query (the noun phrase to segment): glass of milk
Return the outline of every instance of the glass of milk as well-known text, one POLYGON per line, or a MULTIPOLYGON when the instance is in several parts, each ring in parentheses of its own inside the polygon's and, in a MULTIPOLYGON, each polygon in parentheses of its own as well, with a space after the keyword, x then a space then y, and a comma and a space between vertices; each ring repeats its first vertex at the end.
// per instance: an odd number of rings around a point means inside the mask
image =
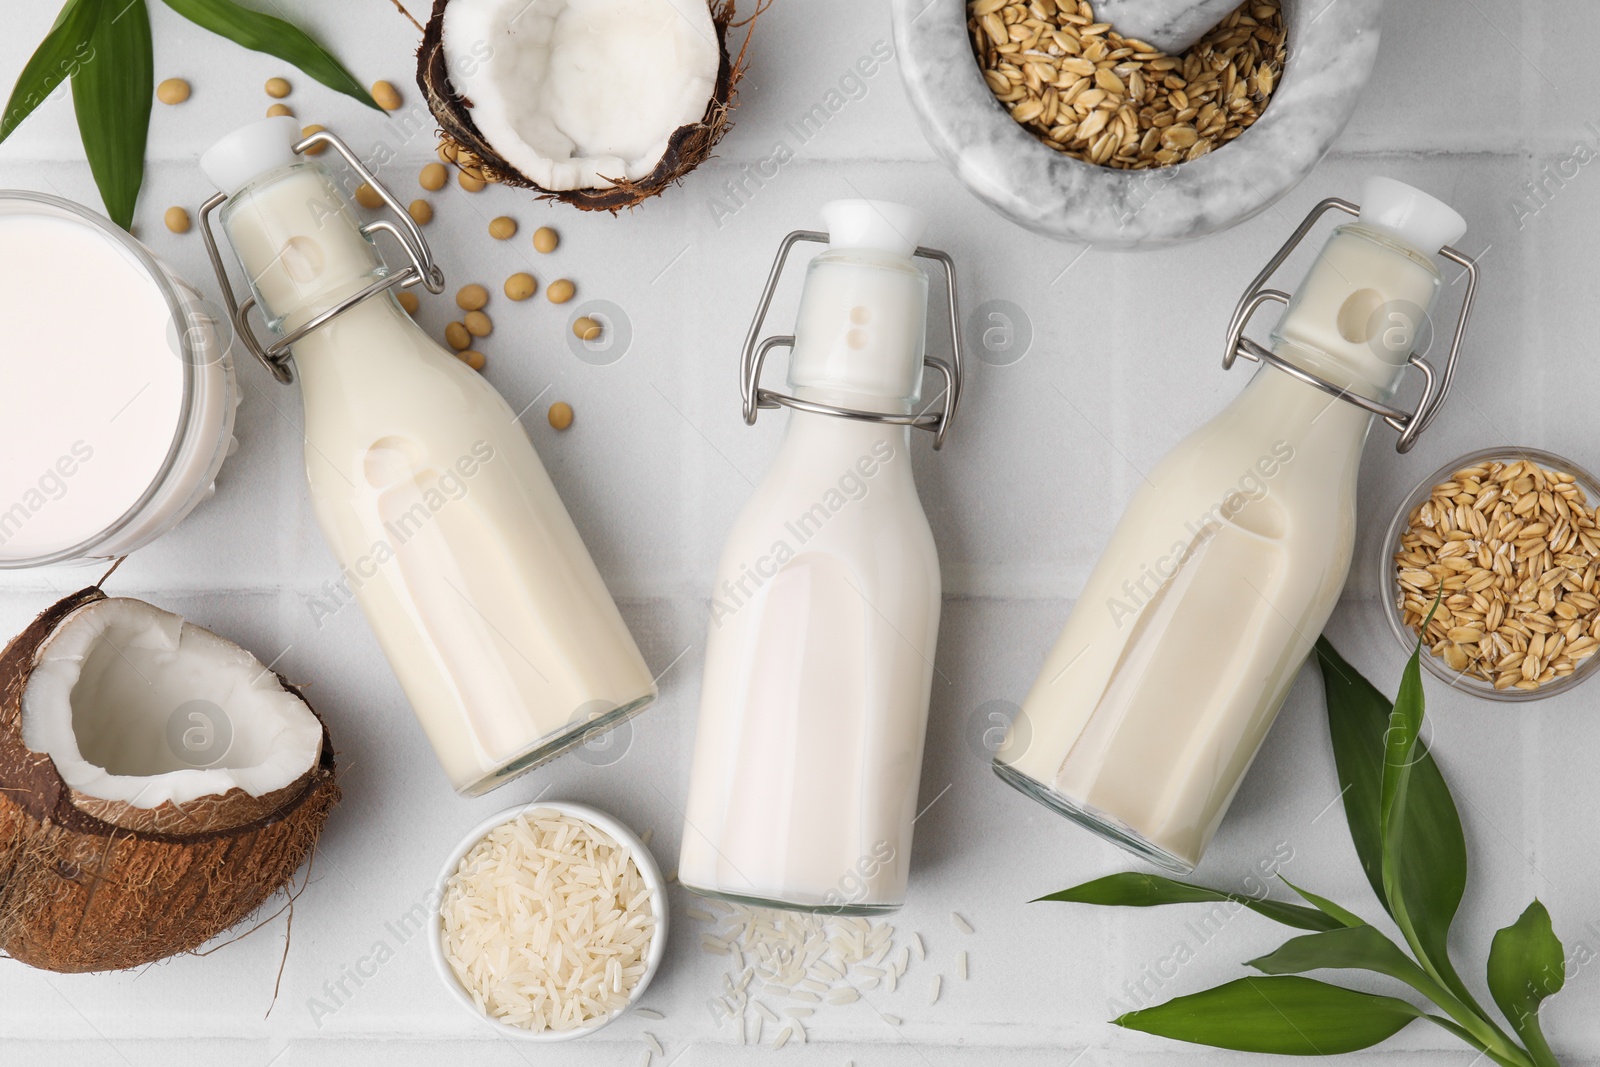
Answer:
POLYGON ((209 312, 199 293, 127 233, 94 212, 63 198, 27 191, 0 191, 0 297, 7 342, 0 351, 0 520, 0 569, 120 557, 169 531, 212 491, 214 479, 234 444, 232 430, 238 396, 226 331, 209 312))

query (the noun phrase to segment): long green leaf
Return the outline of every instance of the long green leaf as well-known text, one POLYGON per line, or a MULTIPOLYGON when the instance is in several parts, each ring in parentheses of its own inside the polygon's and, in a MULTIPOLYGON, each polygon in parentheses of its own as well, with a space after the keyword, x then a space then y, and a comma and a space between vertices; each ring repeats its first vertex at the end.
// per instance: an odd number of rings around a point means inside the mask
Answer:
POLYGON ((108 215, 123 228, 130 228, 144 173, 144 160, 154 89, 154 68, 150 20, 145 0, 106 0, 92 36, 93 58, 79 65, 72 77, 74 107, 87 158, 108 215))
POLYGON ((1556 1067, 1557 1062, 1542 1032, 1538 1014, 1542 1000, 1562 990, 1565 978, 1565 958, 1562 944, 1553 931, 1549 915, 1544 906, 1536 899, 1513 924, 1498 931, 1493 938, 1487 964, 1487 979, 1491 995, 1540 1067, 1556 1067))
POLYGON ((1114 1020, 1116 1025, 1172 1039, 1247 1052, 1299 1055, 1329 1055, 1357 1051, 1380 1043, 1426 1013, 1397 998, 1371 995, 1297 976, 1247 977, 1213 989, 1126 1014, 1114 1020))
POLYGON ((210 31, 225 37, 251 50, 267 53, 292 64, 314 79, 375 109, 377 105, 370 95, 329 52, 298 27, 281 19, 251 10, 229 0, 165 0, 168 6, 184 17, 210 31))
POLYGON ((1300 936, 1292 939, 1270 954, 1248 961, 1246 965, 1271 975, 1296 974, 1319 969, 1363 969, 1397 979, 1438 1003, 1441 993, 1448 998, 1448 993, 1392 941, 1369 924, 1300 936))
POLYGON ((86 62, 93 57, 90 41, 101 6, 101 0, 67 0, 52 27, 23 68, 17 79, 0 120, 0 141, 4 141, 18 125, 61 85, 65 83, 81 63, 86 62))
MULTIPOLYGON (((1393 706, 1339 655, 1326 638, 1319 638, 1316 649, 1324 681, 1330 731, 1349 829, 1359 858, 1374 891, 1420 958, 1460 1000, 1481 1015, 1481 1009, 1447 957, 1448 932, 1465 889, 1467 857, 1460 818, 1446 782, 1426 744, 1414 737, 1403 759, 1405 794, 1398 840, 1404 843, 1393 857, 1394 870, 1385 874, 1384 811, 1386 757, 1392 745, 1397 752, 1404 738, 1390 735, 1410 722, 1411 710, 1402 708, 1402 722, 1391 722, 1393 706)), ((1415 691, 1420 702, 1420 670, 1415 691)), ((1420 725, 1421 708, 1414 711, 1420 725)))
POLYGON ((1516 1062, 1517 1051, 1492 1024, 1464 1004, 1385 935, 1370 925, 1363 924, 1293 938, 1271 954, 1249 961, 1245 964, 1270 975, 1297 974, 1320 969, 1360 969, 1384 975, 1406 984, 1446 1012, 1450 1020, 1429 1015, 1429 1019, 1481 1051, 1488 1052, 1496 1062, 1516 1062))
POLYGON ((1125 872, 1104 877, 1043 897, 1037 900, 1112 906, 1146 907, 1190 903, 1236 903, 1276 921, 1299 929, 1326 930, 1338 927, 1339 922, 1317 910, 1290 903, 1255 898, 1247 895, 1221 891, 1176 881, 1165 877, 1135 872, 1125 872))
POLYGON ((1279 873, 1278 877, 1296 893, 1313 905, 1321 912, 1347 927, 1355 927, 1366 925, 1365 921, 1358 916, 1334 902, 1302 888, 1285 878, 1279 873))

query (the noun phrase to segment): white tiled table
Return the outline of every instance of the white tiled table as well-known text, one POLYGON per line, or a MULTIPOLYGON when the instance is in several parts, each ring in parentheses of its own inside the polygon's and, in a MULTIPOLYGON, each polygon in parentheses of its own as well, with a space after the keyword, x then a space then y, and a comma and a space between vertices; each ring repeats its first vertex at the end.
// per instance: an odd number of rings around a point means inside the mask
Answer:
MULTIPOLYGON (((896 924, 925 932, 936 966, 953 976, 955 950, 970 949, 973 975, 928 1009, 925 981, 908 981, 884 1007, 907 1020, 898 1034, 862 1005, 818 1016, 810 1044, 779 1053, 793 1061, 897 1065, 1234 1063, 1241 1057, 1201 1052, 1108 1027, 1108 1001, 1187 940, 1196 958, 1160 987, 1158 999, 1232 979, 1281 932, 1247 915, 1202 945, 1180 909, 1130 912, 1025 904, 1030 897, 1130 866, 1128 859, 999 784, 964 739, 987 702, 1020 700, 1140 472, 1244 385, 1217 365, 1226 319, 1249 276, 1321 196, 1355 196, 1365 175, 1386 172, 1448 198, 1472 223, 1464 247, 1485 256, 1481 302, 1450 406, 1411 456, 1398 457, 1381 429, 1367 446, 1358 562, 1330 632, 1345 654, 1387 688, 1404 659, 1375 602, 1376 536, 1409 485, 1460 452, 1505 442, 1536 445, 1600 466, 1594 430, 1600 163, 1582 167, 1527 218, 1513 206, 1545 164, 1600 145, 1600 69, 1586 57, 1600 24, 1589 0, 1412 0, 1391 5, 1376 76, 1334 155, 1282 204, 1228 233, 1172 251, 1111 255, 1040 240, 990 215, 929 155, 890 63, 815 136, 802 143, 790 126, 891 32, 880 6, 848 0, 784 0, 763 17, 733 130, 716 161, 629 217, 585 216, 504 190, 438 193, 428 237, 454 286, 530 268, 626 308, 635 336, 619 363, 591 367, 568 352, 557 308, 496 304, 487 375, 517 408, 552 386, 525 421, 652 665, 666 671, 660 705, 635 723, 626 755, 605 768, 567 759, 475 802, 450 792, 358 612, 344 611, 317 629, 309 602, 337 571, 310 520, 300 470, 298 397, 246 364, 239 444, 211 499, 174 533, 126 562, 109 589, 148 598, 235 638, 308 688, 339 746, 344 788, 295 918, 281 993, 267 1015, 284 938, 283 920, 207 958, 183 957, 134 973, 66 977, 0 966, 0 1063, 636 1064, 646 1026, 687 1066, 745 1059, 703 1009, 721 962, 698 951, 696 923, 681 920, 649 1001, 666 1021, 625 1020, 589 1042, 537 1048, 498 1041, 442 996, 422 945, 389 930, 427 891, 443 853, 482 816, 541 792, 598 804, 654 836, 665 866, 674 866, 712 571, 725 529, 779 443, 781 415, 747 429, 739 418, 736 354, 776 241, 791 228, 815 226, 822 201, 855 194, 909 201, 933 216, 928 240, 960 261, 966 308, 1001 298, 1023 307, 1034 331, 1030 354, 1010 367, 974 363, 960 420, 943 454, 916 443, 918 478, 940 547, 947 593, 922 794, 911 901, 896 924), (395 952, 335 1013, 317 1018, 311 1002, 383 941, 395 952), (770 157, 781 140, 795 157, 742 204, 718 198, 741 165, 770 157), (557 436, 537 414, 558 396, 576 407, 577 425, 557 436), (556 256, 536 260, 525 235, 546 221, 564 234, 556 256), (504 212, 521 220, 524 236, 504 245, 486 239, 485 220, 504 212), (947 917, 955 908, 978 928, 961 939, 947 917)), ((1539 895, 1569 946, 1600 947, 1599 687, 1517 710, 1429 687, 1436 746, 1463 810, 1474 867, 1456 938, 1462 969, 1476 982, 1490 934, 1539 895)), ((183 273, 215 295, 198 234, 173 237, 159 223, 168 204, 197 205, 210 193, 194 159, 214 138, 263 111, 265 77, 290 75, 297 111, 364 146, 386 139, 404 155, 391 172, 405 188, 433 148, 277 63, 204 34, 155 4, 158 76, 186 75, 196 90, 186 106, 156 109, 139 232, 183 273)), ((1303 675, 1199 875, 1233 887, 1284 844, 1295 880, 1375 913, 1343 827, 1315 675, 1303 675)), ((330 42, 363 81, 387 76, 418 102, 409 74, 416 34, 384 0, 280 4, 330 42)), ((0 148, 0 185, 41 189, 98 205, 63 92, 0 148)), ((1546 1010, 1547 1028, 1567 1063, 1600 1062, 1600 982, 1584 968, 1546 1010)), ((0 578, 0 630, 7 634, 96 572, 56 569, 0 578)), ((55 3, 10 3, 0 67, 6 86, 53 17, 55 3)), ((1392 1062, 1468 1065, 1471 1055, 1420 1023, 1374 1054, 1392 1062)), ((420 314, 436 330, 450 317, 441 298, 420 314)), ((793 284, 780 293, 778 325, 793 308, 793 284)))

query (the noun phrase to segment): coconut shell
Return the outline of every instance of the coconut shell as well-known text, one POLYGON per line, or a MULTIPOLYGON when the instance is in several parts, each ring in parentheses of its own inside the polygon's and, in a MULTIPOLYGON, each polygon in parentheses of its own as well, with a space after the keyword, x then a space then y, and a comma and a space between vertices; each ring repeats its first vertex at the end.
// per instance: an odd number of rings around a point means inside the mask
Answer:
MULTIPOLYGON (((309 854, 339 793, 332 745, 325 726, 319 763, 294 783, 259 799, 237 789, 187 804, 138 809, 81 795, 66 784, 49 755, 30 751, 22 741, 21 703, 38 652, 75 611, 106 597, 93 586, 65 598, 40 615, 0 653, 0 949, 24 963, 52 971, 77 972, 130 968, 196 948, 246 917, 286 884, 309 854)), ((278 676, 286 689, 304 702, 301 692, 278 676)))
POLYGON ((620 179, 609 189, 548 190, 519 172, 492 147, 472 119, 473 101, 457 93, 450 80, 443 42, 443 18, 449 0, 436 0, 418 52, 417 82, 439 124, 442 142, 457 166, 486 181, 535 190, 541 199, 559 200, 585 210, 607 210, 614 214, 623 208, 630 208, 674 185, 712 155, 713 148, 731 127, 729 118, 738 84, 745 70, 743 47, 737 58, 730 56, 726 38, 735 15, 734 0, 712 0, 712 13, 720 54, 719 70, 712 95, 701 121, 679 127, 669 138, 667 150, 651 173, 636 181, 620 179))

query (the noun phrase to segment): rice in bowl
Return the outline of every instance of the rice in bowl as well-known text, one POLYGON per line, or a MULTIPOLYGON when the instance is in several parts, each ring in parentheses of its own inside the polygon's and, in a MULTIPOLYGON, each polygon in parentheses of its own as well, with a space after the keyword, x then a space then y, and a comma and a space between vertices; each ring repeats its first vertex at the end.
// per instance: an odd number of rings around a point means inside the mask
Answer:
POLYGON ((653 889, 629 848, 586 819, 549 808, 531 808, 492 828, 465 853, 445 883, 440 905, 440 943, 445 961, 461 987, 487 1018, 533 1032, 589 1029, 626 1007, 650 968, 649 955, 659 922, 652 901, 653 889))

